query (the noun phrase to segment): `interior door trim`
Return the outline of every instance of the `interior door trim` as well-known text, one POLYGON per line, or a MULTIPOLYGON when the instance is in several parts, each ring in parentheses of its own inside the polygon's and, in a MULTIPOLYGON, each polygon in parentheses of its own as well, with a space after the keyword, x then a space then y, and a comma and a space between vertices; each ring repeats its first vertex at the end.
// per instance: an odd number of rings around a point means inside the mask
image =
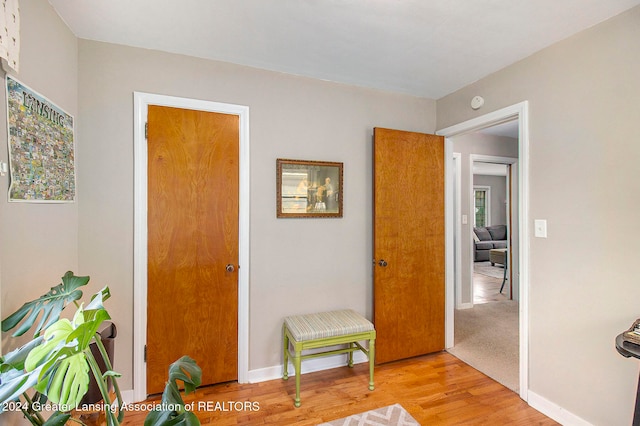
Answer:
MULTIPOLYGON (((530 243, 529 224, 529 122, 528 101, 524 101, 437 131, 435 134, 445 136, 446 172, 453 166, 452 145, 451 137, 468 133, 517 118, 519 130, 518 151, 519 155, 518 178, 518 203, 520 248, 519 253, 519 296, 520 300, 519 307, 519 395, 523 400, 528 401, 529 385, 529 270, 529 247, 530 243)), ((449 194, 445 199, 445 230, 447 234, 445 239, 446 249, 446 281, 447 295, 451 294, 454 287, 454 271, 453 250, 453 226, 452 222, 453 196, 449 194)), ((445 348, 453 347, 453 303, 446 301, 445 348)), ((446 173, 445 188, 447 194, 452 193, 453 177, 452 173, 446 173)))
POLYGON ((239 256, 238 281, 238 383, 248 383, 249 353, 249 203, 250 178, 249 149, 249 107, 244 106, 139 92, 134 92, 134 293, 133 366, 133 396, 135 401, 141 401, 147 398, 146 385, 146 367, 144 359, 144 348, 146 341, 147 305, 147 153, 145 127, 149 105, 155 105, 239 115, 239 168, 239 256))

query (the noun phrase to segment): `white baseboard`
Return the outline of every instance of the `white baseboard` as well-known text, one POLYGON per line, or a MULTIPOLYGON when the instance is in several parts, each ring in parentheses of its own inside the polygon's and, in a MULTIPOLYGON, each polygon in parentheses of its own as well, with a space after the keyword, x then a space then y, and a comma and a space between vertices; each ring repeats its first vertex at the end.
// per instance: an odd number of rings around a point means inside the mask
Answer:
POLYGON ((125 404, 132 404, 140 401, 135 401, 134 398, 134 391, 132 390, 123 390, 125 391, 121 391, 122 398, 125 404))
MULTIPOLYGON (((347 354, 340 354, 307 360, 303 360, 301 368, 301 374, 341 367, 345 366, 347 362, 347 354)), ((274 366, 248 371, 248 383, 256 383, 278 379, 282 379, 283 373, 283 364, 274 366)), ((131 404, 141 401, 136 401, 134 397, 134 390, 125 390, 121 392, 124 403, 131 404)), ((353 362, 356 364, 368 362, 367 356, 361 352, 354 352, 353 362)), ((295 371, 292 363, 289 363, 288 372, 290 377, 295 377, 295 371)))
POLYGON ((470 309, 474 307, 474 304, 472 303, 461 303, 456 306, 456 309, 461 310, 466 309, 470 309))
MULTIPOLYGON (((335 368, 345 366, 347 361, 347 354, 340 354, 342 355, 326 356, 326 357, 304 360, 301 367, 301 374, 335 368)), ((280 365, 253 370, 248 371, 248 379, 249 383, 255 383, 278 379, 282 379, 283 371, 283 364, 280 365)), ((368 357, 361 352, 354 352, 354 364, 368 362, 368 357)), ((288 371, 289 377, 295 377, 295 371, 292 363, 289 363, 288 371)))
POLYGON ((592 424, 552 402, 541 396, 529 390, 528 395, 528 404, 533 408, 565 426, 593 426, 592 424))

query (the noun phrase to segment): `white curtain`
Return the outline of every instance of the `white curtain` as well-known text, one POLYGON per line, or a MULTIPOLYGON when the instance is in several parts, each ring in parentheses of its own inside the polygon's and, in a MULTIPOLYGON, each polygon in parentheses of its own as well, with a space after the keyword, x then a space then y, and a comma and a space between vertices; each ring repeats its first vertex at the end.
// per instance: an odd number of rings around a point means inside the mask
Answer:
POLYGON ((19 59, 20 41, 19 32, 20 28, 19 7, 18 0, 0 0, 1 4, 0 11, 0 56, 3 68, 7 71, 13 70, 16 74, 19 70, 19 59))

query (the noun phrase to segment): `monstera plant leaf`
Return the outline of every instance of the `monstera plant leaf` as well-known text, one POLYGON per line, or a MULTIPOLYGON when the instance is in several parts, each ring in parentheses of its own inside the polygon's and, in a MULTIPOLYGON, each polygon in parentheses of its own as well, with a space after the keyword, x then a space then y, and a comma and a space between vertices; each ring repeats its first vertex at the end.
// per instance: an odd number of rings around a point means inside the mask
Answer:
POLYGON ((170 407, 181 407, 182 409, 175 410, 155 411, 151 411, 145 419, 144 426, 152 426, 157 425, 170 426, 168 425, 193 426, 200 425, 200 421, 194 413, 186 410, 184 406, 184 401, 180 393, 177 382, 182 380, 185 390, 185 395, 193 392, 201 383, 202 372, 200 368, 193 359, 187 356, 184 356, 170 365, 169 372, 169 378, 162 396, 162 405, 170 407))
POLYGON ((89 280, 88 276, 83 277, 75 276, 70 270, 62 278, 62 283, 56 286, 51 288, 49 292, 37 299, 26 303, 14 313, 1 322, 2 330, 5 332, 13 329, 22 321, 22 323, 13 334, 14 337, 22 335, 35 325, 38 318, 40 315, 40 322, 35 326, 34 333, 35 336, 39 335, 41 331, 56 321, 60 318, 60 314, 67 304, 79 300, 82 296, 82 291, 78 288, 87 284, 89 280))
POLYGON ((49 426, 64 426, 71 417, 70 411, 78 405, 88 389, 91 375, 95 378, 104 400, 110 402, 107 378, 111 378, 119 408, 117 418, 110 409, 105 410, 107 426, 118 426, 123 419, 124 414, 122 397, 116 380, 120 375, 113 371, 106 351, 97 332, 109 316, 102 303, 110 297, 109 287, 105 287, 92 297, 86 307, 77 303, 83 294, 80 288, 88 283, 90 277, 79 277, 68 271, 62 278, 63 282, 39 298, 25 304, 2 322, 2 331, 16 329, 13 336, 19 336, 34 328, 34 338, 30 342, 0 358, 0 414, 8 401, 18 401, 27 408, 22 413, 32 425, 49 426), (36 405, 41 406, 50 400, 61 408, 45 420, 36 405), (76 306, 77 310, 72 320, 60 319, 61 313, 70 302, 76 306), (100 355, 108 370, 103 374, 90 348, 94 343, 97 347, 100 355), (36 390, 32 397, 26 394, 31 390, 36 390))
POLYGON ((24 365, 26 371, 29 372, 34 370, 39 366, 54 358, 55 360, 55 353, 60 351, 65 344, 69 335, 73 332, 74 328, 71 322, 67 318, 59 320, 46 329, 44 334, 44 338, 41 344, 32 349, 27 356, 24 365))
POLYGON ((39 392, 46 395, 53 402, 68 407, 67 411, 74 408, 80 401, 88 389, 89 379, 89 367, 86 356, 81 350, 76 339, 70 338, 75 330, 73 323, 67 319, 61 319, 45 330, 43 342, 29 353, 25 362, 25 368, 27 372, 33 372, 40 367, 41 372, 38 376, 38 381, 34 388, 39 392))
MULTIPOLYGON (((76 407, 88 390, 90 363, 95 363, 90 351, 89 346, 102 322, 110 317, 101 304, 102 295, 91 301, 89 311, 82 306, 77 311, 72 321, 65 318, 58 320, 46 329, 42 343, 31 350, 24 363, 26 372, 32 372, 39 368, 41 369, 35 389, 46 396, 53 402, 71 409, 76 407)), ((104 288, 99 294, 108 294, 108 288, 104 288)))
MULTIPOLYGON (((42 343, 44 337, 40 336, 20 347, 6 354, 4 357, 0 358, 0 373, 6 372, 12 369, 23 371, 24 369, 24 363, 31 350, 42 343)), ((3 383, 1 380, 0 384, 3 383)))
POLYGON ((0 369, 0 413, 6 406, 6 402, 13 401, 20 395, 32 387, 37 383, 40 370, 28 373, 24 371, 24 364, 27 357, 31 350, 42 343, 44 337, 38 337, 23 346, 8 353, 1 358, 0 369))
POLYGON ((68 352, 69 356, 58 360, 52 365, 46 376, 48 380, 42 381, 35 386, 35 389, 42 393, 47 395, 48 399, 57 404, 66 408, 67 411, 75 408, 79 403, 88 390, 90 378, 89 373, 90 368, 84 352, 74 353, 67 348, 61 353, 68 352))
MULTIPOLYGON (((177 382, 182 381, 185 388, 185 394, 188 394, 196 390, 196 389, 201 383, 202 372, 200 368, 194 360, 188 356, 184 356, 170 365, 169 372, 169 384, 175 385, 176 390, 178 387, 177 382)), ((183 403, 182 396, 179 393, 166 396, 168 403, 183 403)), ((163 400, 165 399, 165 395, 163 393, 163 400)))
POLYGON ((12 401, 29 389, 36 385, 41 368, 40 367, 32 372, 26 373, 23 371, 12 369, 4 373, 0 374, 0 414, 6 406, 6 402, 12 401))

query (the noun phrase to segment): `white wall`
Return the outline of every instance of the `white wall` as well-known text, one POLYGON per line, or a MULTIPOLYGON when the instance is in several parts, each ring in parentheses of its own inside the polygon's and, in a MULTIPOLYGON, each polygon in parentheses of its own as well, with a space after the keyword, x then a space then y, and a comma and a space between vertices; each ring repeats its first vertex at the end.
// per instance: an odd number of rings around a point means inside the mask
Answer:
MULTIPOLYGON (((44 204, 8 202, 9 175, 0 178, 0 271, 2 315, 6 317, 24 303, 45 293, 53 286, 59 284, 66 271, 71 270, 78 273, 78 203, 54 204, 44 204)), ((70 114, 78 121, 78 104, 77 75, 78 71, 77 40, 47 2, 20 2, 21 33, 20 72, 11 75, 50 100, 70 114)), ((8 163, 6 118, 0 121, 0 160, 8 163)), ((1 71, 3 96, 0 105, 0 117, 6 117, 6 93, 5 74, 1 71)), ((4 350, 17 346, 6 335, 2 338, 4 350)), ((83 194, 78 194, 79 201, 83 194)))
POLYGON ((490 215, 489 223, 492 225, 506 225, 507 223, 506 201, 507 197, 506 190, 506 176, 501 176, 485 175, 473 174, 473 186, 481 186, 490 188, 490 197, 489 201, 490 209, 489 211, 490 215))
MULTIPOLYGON (((0 177, 0 292, 2 318, 6 317, 27 301, 38 297, 60 282, 65 272, 71 270, 78 273, 78 203, 64 204, 8 203, 9 176, 0 177)), ((45 1, 22 1, 20 5, 21 31, 20 71, 11 75, 50 100, 74 117, 76 122, 79 118, 77 80, 78 63, 76 38, 45 1)), ((8 162, 6 118, 0 121, 0 161, 8 162)), ((27 335, 17 339, 11 338, 9 332, 2 335, 3 353, 15 348, 33 336, 27 335)), ((25 420, 19 412, 0 414, 0 424, 24 424, 25 420)), ((0 103, 0 117, 6 117, 6 92, 5 73, 0 71, 3 97, 0 103)))
POLYGON ((200 59, 110 44, 79 40, 79 105, 83 118, 78 127, 79 137, 84 142, 79 153, 79 187, 84 195, 80 208, 79 230, 80 264, 83 270, 111 286, 113 297, 109 308, 120 328, 116 348, 116 368, 124 374, 123 387, 131 386, 133 303, 133 92, 138 91, 244 105, 250 107, 251 160, 250 263, 250 343, 249 368, 253 370, 281 364, 281 323, 285 315, 349 307, 371 317, 372 195, 372 128, 376 126, 433 133, 435 126, 435 100, 386 93, 200 59), (275 158, 339 161, 344 163, 344 217, 340 219, 276 219, 275 158))
POLYGON ((537 401, 544 400, 564 409, 568 425, 579 418, 595 425, 625 425, 631 422, 638 372, 638 362, 617 355, 613 339, 639 316, 640 287, 635 266, 640 255, 640 248, 633 236, 640 234, 640 222, 637 218, 640 207, 638 169, 640 157, 640 118, 637 102, 640 97, 640 6, 565 40, 437 101, 438 128, 443 128, 525 100, 529 100, 530 124, 530 219, 548 219, 548 239, 531 238, 530 257, 529 330, 530 388, 537 401), (475 95, 484 96, 485 106, 477 111, 470 110, 469 101, 475 95))

